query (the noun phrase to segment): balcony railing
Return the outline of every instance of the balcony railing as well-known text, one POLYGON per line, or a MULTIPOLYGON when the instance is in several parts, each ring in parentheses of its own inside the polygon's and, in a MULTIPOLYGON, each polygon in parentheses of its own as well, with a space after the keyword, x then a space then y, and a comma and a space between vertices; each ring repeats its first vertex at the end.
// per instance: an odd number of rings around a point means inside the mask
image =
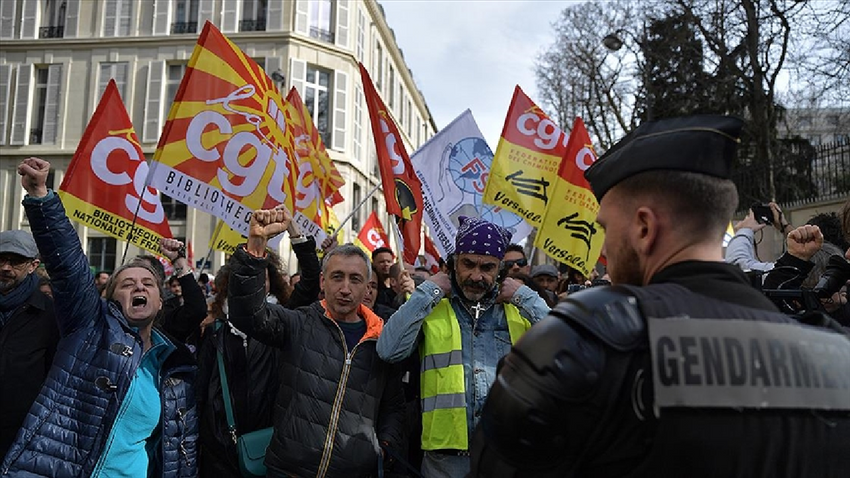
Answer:
POLYGON ((323 29, 315 27, 310 27, 310 36, 321 40, 330 43, 334 43, 335 36, 333 32, 323 29))
POLYGON ((252 20, 240 20, 239 31, 243 32, 250 31, 266 31, 266 21, 265 17, 260 19, 252 20))
POLYGON ((63 38, 64 32, 64 26, 54 26, 40 27, 39 32, 39 38, 63 38))
POLYGON ((171 34, 188 34, 197 33, 198 22, 173 22, 171 28, 171 34))

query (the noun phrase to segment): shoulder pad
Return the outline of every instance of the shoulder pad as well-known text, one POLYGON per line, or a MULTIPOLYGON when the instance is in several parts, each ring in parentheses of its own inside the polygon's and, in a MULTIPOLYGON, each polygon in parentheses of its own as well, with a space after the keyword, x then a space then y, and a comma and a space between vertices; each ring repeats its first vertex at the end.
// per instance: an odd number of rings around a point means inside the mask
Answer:
POLYGON ((551 315, 557 316, 571 325, 577 326, 616 350, 623 352, 634 350, 646 343, 646 324, 638 306, 638 301, 626 288, 615 286, 605 286, 586 289, 571 295, 552 310, 551 315))

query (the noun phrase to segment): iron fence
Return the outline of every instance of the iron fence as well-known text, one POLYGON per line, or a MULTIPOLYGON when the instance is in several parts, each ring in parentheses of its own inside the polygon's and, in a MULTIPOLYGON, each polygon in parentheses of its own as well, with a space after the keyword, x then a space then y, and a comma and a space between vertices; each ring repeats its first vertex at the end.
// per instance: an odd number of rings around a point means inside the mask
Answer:
POLYGON ((794 207, 806 204, 847 198, 850 194, 850 142, 840 142, 818 145, 798 142, 784 145, 774 163, 772 168, 766 164, 736 164, 732 174, 732 179, 737 186, 739 197, 738 212, 744 212, 754 203, 766 203, 771 199, 770 190, 770 177, 772 171, 777 203, 784 207, 794 207))

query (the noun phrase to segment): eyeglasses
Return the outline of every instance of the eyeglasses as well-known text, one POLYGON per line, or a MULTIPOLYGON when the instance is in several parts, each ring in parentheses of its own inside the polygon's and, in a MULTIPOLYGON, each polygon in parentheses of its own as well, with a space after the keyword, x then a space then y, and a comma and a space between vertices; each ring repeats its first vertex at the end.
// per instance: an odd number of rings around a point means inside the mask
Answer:
POLYGON ((527 259, 523 258, 521 259, 504 261, 504 268, 509 269, 516 265, 519 267, 524 267, 528 264, 527 259))
POLYGON ((4 254, 0 256, 0 266, 3 266, 7 264, 11 265, 14 268, 20 268, 33 260, 16 254, 4 254))

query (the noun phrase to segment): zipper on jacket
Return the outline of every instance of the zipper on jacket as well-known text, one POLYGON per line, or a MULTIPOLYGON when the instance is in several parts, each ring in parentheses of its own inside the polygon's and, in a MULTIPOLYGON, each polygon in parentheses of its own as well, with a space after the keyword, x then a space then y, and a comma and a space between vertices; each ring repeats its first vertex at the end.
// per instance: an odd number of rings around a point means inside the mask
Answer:
POLYGON ((353 356, 359 345, 365 341, 361 340, 349 353, 347 347, 344 334, 339 326, 330 318, 339 332, 345 354, 345 360, 333 406, 324 447, 323 453, 317 473, 317 478, 323 478, 327 471, 333 450, 333 444, 338 426, 338 421, 342 406, 342 401, 344 396, 353 356))

